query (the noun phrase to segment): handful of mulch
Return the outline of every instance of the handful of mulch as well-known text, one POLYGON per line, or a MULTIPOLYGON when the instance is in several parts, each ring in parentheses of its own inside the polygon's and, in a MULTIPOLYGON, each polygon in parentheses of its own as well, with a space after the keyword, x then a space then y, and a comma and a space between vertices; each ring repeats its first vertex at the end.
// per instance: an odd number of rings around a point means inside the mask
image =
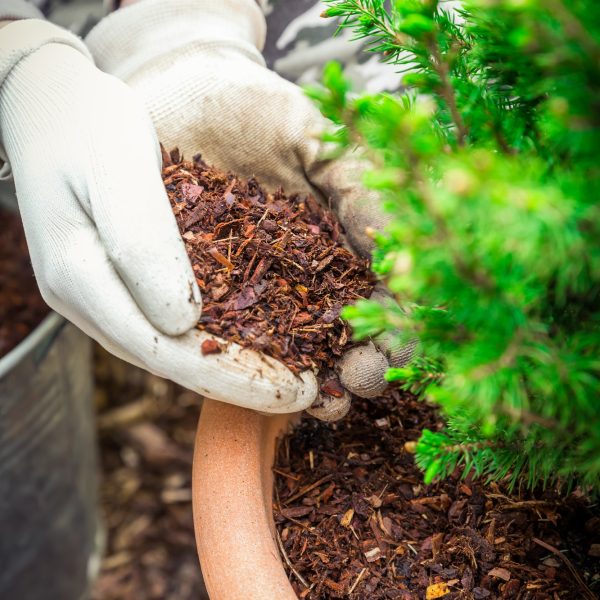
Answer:
MULTIPOLYGON (((210 167, 197 156, 191 162, 183 160, 176 149, 169 154, 163 151, 163 180, 203 297, 203 312, 197 327, 224 339, 261 352, 281 361, 295 373, 312 367, 329 367, 349 346, 349 327, 339 316, 343 306, 371 294, 374 282, 367 260, 357 258, 342 245, 340 225, 330 211, 324 210, 312 196, 286 196, 281 188, 270 194, 262 189, 255 179, 246 180, 210 167)), ((218 345, 204 343, 203 353, 220 352, 218 345)))

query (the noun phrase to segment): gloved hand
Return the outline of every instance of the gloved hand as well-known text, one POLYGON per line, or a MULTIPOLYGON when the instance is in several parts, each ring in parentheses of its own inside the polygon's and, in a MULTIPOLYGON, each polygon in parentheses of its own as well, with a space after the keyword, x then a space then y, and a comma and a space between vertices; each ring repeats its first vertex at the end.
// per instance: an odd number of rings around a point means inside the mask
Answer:
POLYGON ((201 341, 212 336, 193 329, 201 312, 200 294, 160 176, 161 157, 154 129, 141 102, 123 82, 98 70, 80 39, 44 21, 32 19, 13 22, 0 29, 0 136, 4 176, 12 167, 21 214, 38 283, 46 302, 119 357, 212 398, 270 412, 293 412, 309 406, 318 394, 315 376, 308 372, 298 379, 284 365, 232 344, 222 354, 201 356, 201 341))
MULTIPOLYGON (((331 204, 346 231, 347 241, 360 256, 369 255, 373 243, 365 231, 367 226, 380 230, 387 221, 376 195, 361 188, 359 172, 363 169, 355 160, 324 161, 319 134, 326 126, 323 118, 300 88, 267 69, 260 53, 265 37, 265 20, 256 0, 142 0, 136 3, 129 0, 128 4, 103 20, 89 34, 86 41, 99 67, 127 82, 145 103, 156 127, 159 138, 166 148, 177 147, 188 157, 200 152, 207 162, 245 176, 254 175, 267 186, 282 185, 288 192, 308 191, 331 204)), ((351 349, 338 364, 341 383, 350 391, 364 397, 373 397, 382 392, 386 384, 383 376, 391 361, 397 365, 404 364, 410 355, 409 349, 401 348, 392 353, 388 345, 381 353, 373 343, 351 349)), ((331 411, 338 416, 348 409, 348 397, 331 411)), ((327 419, 324 411, 312 411, 327 419)))

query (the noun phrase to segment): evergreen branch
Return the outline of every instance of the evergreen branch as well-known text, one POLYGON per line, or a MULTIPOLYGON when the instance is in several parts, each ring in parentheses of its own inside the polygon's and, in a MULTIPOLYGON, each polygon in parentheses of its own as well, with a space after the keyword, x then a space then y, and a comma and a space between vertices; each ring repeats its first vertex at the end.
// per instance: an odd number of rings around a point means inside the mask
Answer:
POLYGON ((467 130, 462 116, 458 108, 456 101, 455 91, 449 80, 449 71, 448 64, 443 60, 438 46, 435 39, 431 39, 428 45, 430 51, 433 58, 432 64, 441 81, 440 93, 449 108, 454 122, 457 128, 457 141, 459 146, 464 146, 467 135, 467 130))
POLYGON ((492 362, 479 366, 470 373, 470 379, 476 382, 492 375, 499 370, 512 366, 514 361, 517 357, 525 336, 522 328, 516 330, 510 342, 507 346, 502 355, 492 362))
POLYGON ((512 419, 521 423, 525 426, 538 425, 548 429, 556 429, 559 427, 559 423, 554 419, 550 419, 533 413, 522 408, 518 408, 502 405, 499 408, 499 412, 511 418, 512 419))
POLYGON ((382 4, 378 15, 376 2, 370 2, 370 9, 359 0, 323 0, 331 6, 320 14, 322 18, 336 17, 343 17, 336 33, 347 27, 352 26, 355 30, 355 39, 372 38, 368 43, 372 52, 381 52, 388 60, 393 53, 396 55, 406 49, 398 32, 392 29, 381 15, 388 16, 382 4), (377 44, 385 42, 383 46, 377 44))
POLYGON ((583 25, 579 19, 567 8, 562 0, 546 0, 547 6, 563 24, 565 31, 570 38, 578 42, 581 46, 596 62, 596 66, 600 65, 600 46, 583 25))
POLYGON ((582 485, 600 492, 600 303, 600 220, 598 216, 600 127, 596 127, 600 108, 600 4, 582 0, 572 7, 561 1, 515 3, 466 1, 458 24, 433 1, 395 0, 389 12, 383 0, 328 0, 327 16, 336 16, 384 60, 409 71, 403 79, 411 95, 375 95, 349 100, 341 71, 326 82, 329 92, 316 95, 325 113, 341 127, 331 139, 345 148, 358 146, 372 161, 373 169, 364 181, 382 193, 392 220, 385 233, 375 234, 374 268, 398 300, 410 299, 412 310, 403 314, 369 301, 344 310, 358 336, 386 330, 400 342, 416 334, 422 354, 405 368, 389 370, 387 378, 439 405, 448 427, 442 432, 423 432, 415 457, 428 482, 460 469, 513 485, 582 485), (419 96, 433 99, 434 109, 415 99, 419 96), (585 24, 576 16, 586 14, 585 24))
POLYGON ((487 291, 492 291, 495 287, 493 282, 483 270, 474 271, 464 260, 462 256, 456 251, 453 242, 453 235, 447 223, 436 207, 434 192, 430 184, 426 182, 426 178, 420 173, 418 166, 420 162, 418 158, 408 148, 407 153, 411 158, 409 162, 413 183, 421 201, 436 225, 440 237, 440 241, 446 244, 454 261, 458 273, 466 280, 487 291))

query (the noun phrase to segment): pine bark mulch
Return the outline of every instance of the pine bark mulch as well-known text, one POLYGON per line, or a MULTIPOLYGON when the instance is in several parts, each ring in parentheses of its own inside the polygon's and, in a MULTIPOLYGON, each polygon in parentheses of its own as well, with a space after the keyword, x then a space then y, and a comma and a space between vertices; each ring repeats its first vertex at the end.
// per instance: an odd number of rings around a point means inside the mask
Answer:
POLYGON ((600 590, 600 510, 578 490, 564 498, 550 490, 531 493, 524 490, 510 493, 501 485, 456 477, 427 487, 404 443, 416 440, 422 427, 433 429, 441 425, 433 408, 395 390, 383 398, 369 401, 355 399, 351 413, 339 423, 327 424, 306 416, 294 433, 281 441, 275 470, 276 480, 274 515, 288 573, 299 598, 326 600, 333 598, 423 600, 445 599, 592 600, 600 590))
MULTIPOLYGON (((312 196, 287 195, 280 189, 268 194, 255 179, 246 180, 210 167, 197 156, 191 161, 183 160, 176 149, 169 154, 163 151, 163 180, 203 297, 203 312, 197 327, 224 339, 257 350, 281 361, 294 372, 312 368, 330 367, 350 344, 348 325, 339 318, 342 307, 371 293, 374 281, 367 261, 356 257, 343 246, 340 226, 331 213, 323 208, 312 196)), ((204 344, 203 353, 219 352, 218 344, 204 344)))

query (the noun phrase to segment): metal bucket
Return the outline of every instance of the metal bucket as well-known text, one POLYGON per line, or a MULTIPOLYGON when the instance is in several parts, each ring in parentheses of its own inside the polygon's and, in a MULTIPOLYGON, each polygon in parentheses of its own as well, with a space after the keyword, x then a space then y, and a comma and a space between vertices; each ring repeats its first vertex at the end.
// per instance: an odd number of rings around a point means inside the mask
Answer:
POLYGON ((80 600, 88 597, 91 579, 98 567, 97 457, 92 396, 91 350, 90 339, 55 313, 51 313, 27 338, 0 360, 0 600, 80 600))

